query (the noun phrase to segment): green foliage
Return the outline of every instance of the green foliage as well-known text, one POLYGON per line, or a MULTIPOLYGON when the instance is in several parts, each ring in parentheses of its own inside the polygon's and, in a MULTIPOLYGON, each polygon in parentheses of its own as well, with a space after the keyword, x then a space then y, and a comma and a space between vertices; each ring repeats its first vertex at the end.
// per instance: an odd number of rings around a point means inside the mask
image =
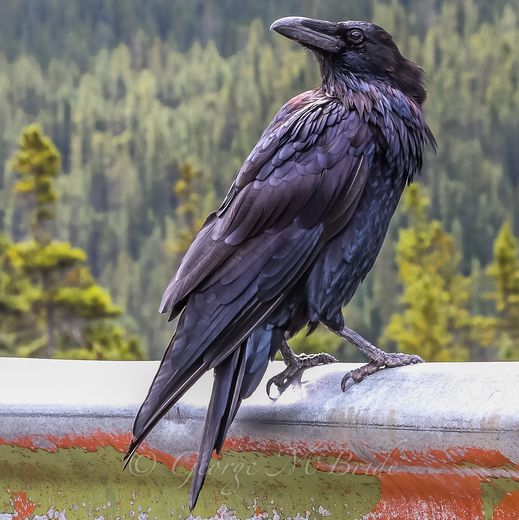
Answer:
POLYGON ((90 325, 85 328, 82 347, 73 347, 60 350, 56 353, 56 357, 70 359, 114 360, 144 360, 145 356, 139 344, 137 338, 131 336, 121 327, 112 323, 108 323, 104 322, 96 325, 90 325))
POLYGON ((497 312, 495 323, 495 331, 497 338, 497 343, 502 359, 519 359, 519 241, 514 235, 510 222, 505 222, 500 230, 493 247, 494 259, 487 269, 487 273, 492 277, 495 283, 495 291, 489 295, 495 304, 497 312))
POLYGON ((9 163, 23 179, 17 181, 14 187, 15 194, 20 197, 31 196, 33 201, 33 239, 11 244, 4 240, 0 242, 0 256, 3 260, 0 275, 0 302, 4 302, 11 312, 16 312, 25 322, 27 333, 24 338, 12 338, 10 350, 19 355, 37 355, 41 353, 52 357, 59 348, 59 355, 63 355, 67 347, 72 347, 74 354, 110 358, 119 355, 125 359, 132 356, 142 359, 142 352, 134 338, 128 338, 124 329, 105 320, 121 315, 122 310, 113 304, 110 293, 96 283, 87 266, 87 254, 83 249, 73 247, 67 242, 54 240, 49 230, 44 228, 44 222, 55 218, 58 198, 55 182, 59 174, 60 156, 55 146, 37 125, 31 125, 22 132, 19 149, 9 163))
POLYGON ((74 248, 67 242, 61 242, 55 241, 45 244, 32 240, 18 243, 10 248, 9 254, 13 264, 23 268, 29 274, 34 273, 38 274, 49 273, 79 265, 86 261, 86 254, 82 249, 74 248))
POLYGON ((453 238, 444 229, 441 223, 427 218, 428 198, 423 196, 418 184, 413 184, 404 196, 404 212, 408 218, 409 226, 401 230, 396 249, 399 279, 403 287, 403 291, 400 301, 404 312, 393 314, 383 334, 382 342, 390 341, 396 343, 399 350, 418 354, 430 361, 468 360, 473 337, 472 330, 474 326, 473 318, 468 310, 469 290, 470 280, 459 273, 460 255, 456 249, 453 238))
POLYGON ((44 227, 45 221, 51 220, 55 218, 54 207, 59 195, 54 186, 54 182, 60 171, 60 154, 50 139, 44 135, 40 125, 32 124, 23 130, 20 140, 19 149, 10 161, 10 168, 16 172, 19 178, 14 187, 15 194, 30 196, 33 208, 32 229, 35 239, 41 242, 48 241, 50 238, 44 227))
POLYGON ((0 353, 6 353, 13 352, 19 342, 23 341, 27 323, 28 313, 31 309, 33 303, 38 297, 38 290, 30 282, 18 266, 13 263, 10 253, 13 243, 4 235, 0 233, 0 313, 1 317, 0 324, 0 353))
POLYGON ((196 191, 200 190, 201 172, 197 171, 190 163, 183 163, 180 167, 178 180, 174 184, 173 191, 177 201, 177 207, 175 211, 176 217, 176 221, 178 224, 177 237, 172 246, 173 252, 178 255, 182 255, 186 252, 194 237, 203 224, 204 216, 201 211, 201 194, 196 191))
POLYGON ((115 317, 121 314, 121 309, 113 304, 109 292, 96 284, 85 287, 62 287, 56 290, 53 300, 56 305, 61 307, 69 312, 74 313, 86 319, 98 319, 102 318, 115 317))
MULTIPOLYGON (((460 293, 470 292, 469 303, 459 303, 474 315, 497 312, 482 296, 490 282, 483 269, 492 259, 492 243, 506 217, 519 228, 519 148, 516 143, 519 132, 519 52, 519 9, 518 2, 471 0, 461 2, 385 0, 358 2, 351 0, 291 0, 182 2, 178 0, 138 0, 94 2, 55 0, 29 9, 27 0, 0 4, 0 56, 0 113, 4 139, 0 141, 0 162, 5 163, 22 128, 35 120, 43 124, 60 151, 64 175, 47 178, 60 199, 45 206, 55 218, 42 220, 49 235, 86 252, 92 274, 126 310, 125 323, 144 336, 152 356, 159 356, 172 331, 156 311, 160 297, 198 219, 217 206, 243 161, 280 105, 296 93, 319 85, 318 69, 312 56, 266 29, 275 18, 291 13, 333 19, 370 19, 388 28, 405 54, 425 67, 429 99, 424 109, 439 142, 438 154, 426 163, 423 178, 431 198, 430 214, 451 235, 460 254, 458 270, 472 278, 473 286, 463 286, 460 293), (179 197, 170 190, 179 180, 187 158, 194 177, 179 197)), ((371 339, 379 336, 388 322, 399 293, 393 250, 405 215, 398 214, 393 221, 380 258, 346 311, 347 324, 371 339)), ((13 177, 0 169, 0 227, 18 243, 27 235, 30 211, 34 212, 34 194, 12 198, 12 188, 24 175, 13 177)), ((491 356, 489 348, 479 349, 470 337, 469 355, 491 356)), ((481 330, 486 344, 493 328, 483 319, 481 330)), ((309 341, 325 340, 325 332, 313 336, 309 341)), ((62 268, 62 277, 77 267, 62 268)))
POLYGON ((13 260, 11 252, 12 250, 12 244, 8 238, 4 235, 0 233, 0 312, 4 317, 8 315, 20 315, 21 313, 29 311, 31 304, 37 293, 31 286, 27 279, 13 260))

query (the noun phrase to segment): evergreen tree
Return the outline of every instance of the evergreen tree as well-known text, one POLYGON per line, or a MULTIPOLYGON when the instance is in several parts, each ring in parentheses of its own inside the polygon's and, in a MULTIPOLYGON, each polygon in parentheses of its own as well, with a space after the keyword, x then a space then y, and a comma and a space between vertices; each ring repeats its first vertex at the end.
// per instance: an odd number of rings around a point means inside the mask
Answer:
POLYGON ((182 255, 186 252, 194 237, 203 224, 203 215, 201 207, 201 196, 199 192, 200 188, 201 172, 195 169, 191 163, 183 163, 179 169, 179 179, 175 182, 173 190, 177 201, 177 206, 175 211, 177 226, 177 236, 172 248, 174 253, 178 255, 182 255))
POLYGON ((417 183, 409 188, 404 196, 404 212, 408 220, 408 227, 400 231, 396 251, 399 279, 403 287, 403 292, 400 300, 402 312, 393 314, 381 338, 380 343, 394 342, 400 351, 415 353, 430 361, 468 360, 474 336, 473 331, 474 321, 467 308, 469 297, 469 279, 458 272, 460 254, 455 248, 453 238, 443 228, 440 222, 428 220, 427 211, 429 200, 422 192, 417 183))
MULTIPOLYGON (((19 149, 10 161, 10 167, 15 171, 18 179, 14 187, 15 194, 23 200, 31 215, 30 227, 32 238, 12 245, 9 252, 12 264, 28 276, 33 286, 33 297, 27 310, 37 318, 34 329, 34 341, 18 349, 19 353, 30 355, 40 352, 49 357, 54 355, 58 346, 62 349, 75 344, 81 345, 85 342, 84 333, 96 334, 95 325, 98 320, 115 317, 121 314, 121 309, 113 304, 109 293, 95 282, 86 264, 87 254, 81 249, 72 247, 70 243, 54 240, 49 224, 55 220, 58 194, 54 184, 60 172, 60 156, 55 146, 38 125, 29 125, 22 133, 19 149)), ((112 348, 110 336, 105 334, 103 338, 107 349, 112 348)), ((139 352, 138 348, 133 348, 134 352, 139 352)))
POLYGON ((495 321, 495 331, 497 344, 502 359, 519 359, 519 243, 513 232, 511 222, 505 222, 494 242, 493 253, 493 261, 487 268, 487 272, 493 279, 495 283, 495 291, 489 296, 495 303, 497 315, 495 321))
MULTIPOLYGON (((519 230, 518 118, 519 36, 519 4, 510 0, 457 2, 416 0, 412 5, 402 0, 342 1, 281 0, 243 3, 238 0, 185 3, 178 0, 129 0, 123 4, 56 0, 53 4, 42 2, 39 9, 26 9, 23 2, 0 2, 0 58, 0 116, 3 132, 0 142, 0 164, 5 164, 22 126, 37 120, 46 128, 62 154, 63 175, 53 178, 60 190, 59 201, 44 208, 56 214, 43 222, 44 231, 86 251, 92 274, 126 310, 124 325, 146 337, 152 356, 159 357, 172 329, 156 313, 157 304, 187 240, 179 241, 179 229, 187 237, 194 229, 175 208, 184 204, 168 189, 180 179, 179 165, 191 156, 198 175, 190 192, 198 193, 199 217, 207 214, 224 196, 232 178, 278 108, 293 95, 319 84, 318 68, 311 56, 268 32, 268 22, 295 10, 312 17, 369 19, 388 28, 404 53, 425 68, 428 93, 427 118, 439 141, 438 154, 425 164, 423 179, 431 198, 430 214, 454 237, 462 257, 459 270, 475 279, 470 306, 472 313, 493 313, 493 303, 482 298, 492 280, 479 269, 492 261, 492 243, 506 217, 519 230), (163 16, 173 6, 176 17, 163 16)), ((403 216, 396 214, 380 257, 346 311, 347 324, 371 339, 377 339, 393 310, 396 274, 392 253, 403 216)), ((0 229, 19 242, 31 228, 23 205, 13 200, 11 177, 0 168, 0 229)), ((479 350, 486 360, 491 349, 479 350)))
POLYGON ((25 340, 25 333, 28 323, 28 314, 34 300, 38 297, 38 292, 31 284, 23 272, 14 265, 10 253, 13 243, 4 235, 0 233, 0 313, 2 317, 0 321, 0 352, 12 355, 20 342, 25 340))

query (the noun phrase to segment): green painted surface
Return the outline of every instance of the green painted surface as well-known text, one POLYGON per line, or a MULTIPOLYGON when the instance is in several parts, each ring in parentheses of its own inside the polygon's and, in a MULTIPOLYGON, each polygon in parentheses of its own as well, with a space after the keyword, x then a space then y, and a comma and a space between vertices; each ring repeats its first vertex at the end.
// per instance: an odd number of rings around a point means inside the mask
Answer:
MULTIPOLYGON (((507 494, 519 491, 519 481, 507 478, 491 478, 487 482, 483 482, 481 486, 481 493, 484 509, 484 520, 492 520, 495 508, 503 499, 507 494)), ((519 510, 517 513, 519 518, 519 510)))
MULTIPOLYGON (((109 520, 133 518, 138 519, 184 519, 189 516, 187 500, 191 482, 189 472, 181 467, 172 472, 163 465, 140 457, 130 469, 123 472, 121 468, 121 454, 111 447, 100 448, 95 452, 87 452, 79 448, 60 449, 55 453, 41 451, 32 452, 24 448, 0 446, 0 513, 12 513, 13 507, 10 501, 12 492, 24 491, 37 506, 33 514, 44 515, 51 507, 56 511, 65 511, 66 520, 103 518, 109 520)), ((220 460, 213 461, 195 513, 203 518, 214 516, 219 507, 224 504, 240 518, 250 518, 260 511, 268 514, 261 518, 296 518, 298 513, 304 518, 322 518, 358 519, 372 510, 380 497, 380 484, 376 477, 364 475, 338 474, 318 471, 306 460, 284 456, 229 452, 220 460)))

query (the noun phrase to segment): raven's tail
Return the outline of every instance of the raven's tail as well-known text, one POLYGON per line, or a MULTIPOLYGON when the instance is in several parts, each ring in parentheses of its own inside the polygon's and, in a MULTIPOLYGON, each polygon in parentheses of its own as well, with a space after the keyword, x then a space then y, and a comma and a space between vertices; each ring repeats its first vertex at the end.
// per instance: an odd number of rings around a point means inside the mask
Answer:
MULTIPOLYGON (((250 396, 260 383, 268 364, 269 359, 273 358, 280 346, 283 338, 282 330, 264 324, 253 330, 249 337, 214 368, 214 383, 198 457, 194 471, 190 499, 190 509, 194 508, 206 475, 213 449, 220 453, 227 431, 237 412, 242 400, 250 396)), ((146 399, 139 410, 135 419, 133 429, 133 437, 124 460, 126 466, 139 445, 164 415, 201 376, 209 368, 203 357, 193 360, 188 364, 179 363, 180 368, 172 373, 169 361, 174 355, 175 336, 170 343, 146 399)))
POLYGON ((266 370, 269 359, 273 358, 279 347, 283 338, 281 329, 258 327, 236 350, 219 365, 214 370, 214 383, 198 457, 194 471, 190 497, 190 508, 194 509, 205 478, 213 450, 220 454, 228 429, 235 417, 242 400, 250 396, 258 386, 266 370))

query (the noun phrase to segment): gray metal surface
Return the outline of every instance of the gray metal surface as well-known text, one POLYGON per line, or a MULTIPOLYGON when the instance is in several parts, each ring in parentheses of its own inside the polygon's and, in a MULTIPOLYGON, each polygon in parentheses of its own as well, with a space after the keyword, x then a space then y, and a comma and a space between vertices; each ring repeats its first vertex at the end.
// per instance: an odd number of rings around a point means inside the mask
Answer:
MULTIPOLYGON (((519 363, 432 363, 383 371, 350 388, 344 393, 340 391, 340 382, 344 372, 358 365, 340 364, 307 370, 302 376, 300 384, 293 384, 276 399, 269 399, 265 391, 265 381, 284 367, 280 362, 271 365, 263 383, 251 398, 243 403, 230 433, 261 441, 268 430, 268 438, 283 440, 284 436, 347 442, 354 450, 385 451, 404 441, 407 447, 442 447, 453 443, 498 449, 512 461, 519 461, 519 363)), ((0 360, 0 436, 6 439, 29 433, 55 433, 87 431, 104 427, 129 430, 133 416, 146 394, 150 382, 157 368, 157 362, 111 362, 20 359, 5 358, 0 360)), ((212 383, 212 374, 206 374, 167 415, 150 438, 151 443, 167 451, 170 445, 196 451, 212 383)))

